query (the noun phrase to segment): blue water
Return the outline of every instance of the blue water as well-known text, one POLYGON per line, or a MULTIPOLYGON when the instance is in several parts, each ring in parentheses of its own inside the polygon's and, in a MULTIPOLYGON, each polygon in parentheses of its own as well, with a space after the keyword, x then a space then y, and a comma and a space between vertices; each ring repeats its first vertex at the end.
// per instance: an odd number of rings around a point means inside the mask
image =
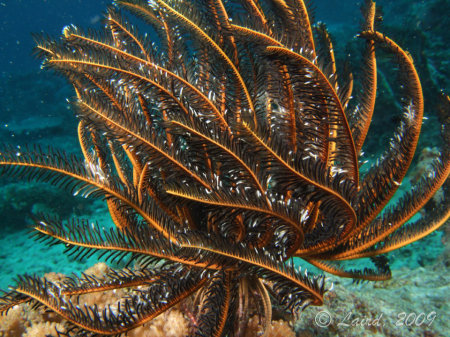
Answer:
POLYGON ((0 45, 0 74, 5 75, 17 72, 35 71, 39 67, 39 62, 32 57, 31 54, 34 43, 31 34, 42 32, 55 36, 61 33, 61 28, 68 24, 75 23, 83 27, 88 27, 99 25, 101 14, 111 1, 99 0, 92 1, 86 0, 51 0, 35 1, 23 0, 5 0, 0 2, 0 33, 2 37, 2 42, 0 45))
MULTIPOLYGON (((81 27, 95 27, 100 25, 101 16, 105 9, 113 1, 103 0, 1 0, 0 5, 0 33, 1 37, 0 50, 0 72, 1 76, 7 76, 11 73, 20 72, 35 71, 40 63, 31 56, 31 52, 34 45, 31 33, 45 32, 50 35, 57 36, 65 25, 73 23, 81 27)), ((339 21, 342 17, 353 18, 355 23, 359 22, 357 0, 319 0, 314 2, 317 8, 317 18, 329 22, 330 20, 339 21)))

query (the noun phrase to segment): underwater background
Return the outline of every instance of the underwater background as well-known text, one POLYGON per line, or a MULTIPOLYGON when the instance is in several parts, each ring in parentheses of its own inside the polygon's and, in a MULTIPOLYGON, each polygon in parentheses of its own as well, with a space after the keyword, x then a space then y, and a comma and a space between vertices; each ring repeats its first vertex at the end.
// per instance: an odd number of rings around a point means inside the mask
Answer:
MULTIPOLYGON (((44 148, 51 145, 71 153, 79 153, 76 131, 76 118, 66 99, 73 96, 73 90, 62 78, 48 71, 41 71, 39 62, 32 55, 34 45, 32 34, 42 32, 54 36, 58 36, 65 25, 72 24, 85 28, 97 28, 101 25, 102 13, 112 1, 74 0, 0 0, 0 142, 21 146, 38 143, 44 148)), ((336 318, 334 323, 326 327, 314 324, 314 319, 321 308, 308 308, 296 329, 298 336, 367 336, 450 336, 449 323, 450 282, 449 269, 449 227, 447 223, 438 231, 418 242, 388 255, 393 272, 392 281, 354 285, 351 281, 329 277, 335 285, 333 292, 326 296, 327 308, 336 318), (349 311, 356 317, 365 317, 370 311, 373 318, 381 314, 391 326, 381 331, 369 326, 346 326, 344 319, 349 311), (428 316, 434 312, 436 316, 430 324, 397 325, 399 314, 428 316)), ((63 219, 74 217, 88 218, 105 226, 112 224, 105 206, 101 201, 76 197, 45 184, 14 181, 3 177, 0 181, 0 289, 7 289, 16 274, 35 273, 40 275, 51 272, 68 274, 85 270, 98 262, 95 257, 79 262, 63 255, 61 247, 47 247, 32 239, 28 229, 33 214, 48 213, 57 215, 63 219)), ((436 151, 440 126, 435 107, 437 94, 441 90, 450 93, 450 0, 382 0, 377 2, 383 13, 382 31, 389 35, 412 54, 425 91, 425 123, 416 156, 423 164, 409 173, 398 194, 410 188, 409 182, 417 181, 426 168, 427 162, 436 151)), ((325 22, 333 36, 338 62, 352 55, 359 55, 360 43, 355 37, 362 19, 359 8, 362 1, 350 0, 311 0, 316 20, 325 22)), ((402 111, 394 88, 384 74, 383 57, 379 71, 382 100, 378 103, 365 150, 368 163, 385 149, 402 111)), ((7 336, 0 328, 0 337, 7 336)))

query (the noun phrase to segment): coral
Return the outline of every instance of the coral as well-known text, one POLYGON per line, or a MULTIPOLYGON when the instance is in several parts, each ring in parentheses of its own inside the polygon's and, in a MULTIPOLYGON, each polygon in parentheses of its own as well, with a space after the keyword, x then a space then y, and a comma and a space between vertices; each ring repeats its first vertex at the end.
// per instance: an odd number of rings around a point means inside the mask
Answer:
POLYGON ((94 276, 99 277, 99 278, 106 274, 109 270, 109 268, 107 264, 103 262, 100 262, 89 268, 83 273, 94 276))
POLYGON ((271 337, 295 337, 295 334, 293 330, 289 325, 288 322, 282 320, 272 321, 265 331, 262 326, 259 317, 256 315, 250 318, 245 332, 244 337, 254 337, 258 336, 271 337))
POLYGON ((139 327, 129 332, 128 335, 130 337, 184 337, 188 335, 189 331, 189 326, 188 322, 180 311, 176 309, 173 309, 160 315, 151 321, 150 324, 139 327))
POLYGON ((26 328, 25 324, 28 322, 23 318, 26 317, 26 311, 23 305, 19 305, 12 308, 9 312, 7 316, 0 316, 0 337, 21 337, 24 332, 26 328))
POLYGON ((64 326, 58 322, 62 321, 56 315, 48 314, 42 311, 32 310, 30 304, 21 304, 12 308, 7 315, 0 316, 0 337, 31 337, 44 336, 47 334, 54 333, 56 328, 60 331, 64 331, 64 326))
POLYGON ((61 324, 48 322, 44 322, 42 323, 38 323, 28 328, 27 328, 25 333, 20 336, 25 337, 30 337, 45 336, 49 334, 55 333, 55 328, 59 331, 64 331, 64 327, 61 324))
POLYGON ((412 182, 412 183, 416 183, 427 173, 432 172, 433 168, 433 159, 440 154, 440 149, 436 147, 426 147, 421 150, 419 155, 418 162, 419 162, 409 176, 412 182))
MULTIPOLYGON (((444 264, 437 264, 431 269, 424 270, 419 273, 413 270, 404 269, 397 271, 394 280, 374 284, 373 289, 371 284, 360 286, 352 285, 337 279, 332 279, 335 284, 334 290, 328 292, 324 307, 305 311, 295 325, 296 335, 287 322, 280 320, 274 320, 268 328, 264 337, 309 337, 313 336, 330 337, 386 336, 399 337, 443 336, 449 327, 444 315, 449 305, 445 303, 449 287, 442 276, 442 271, 449 273, 444 264), (408 329, 404 326, 399 328, 395 326, 397 315, 403 311, 410 313, 419 313, 425 307, 428 313, 435 311, 439 314, 430 326, 424 324, 408 329), (384 326, 380 327, 359 326, 345 327, 340 322, 347 323, 343 320, 347 312, 353 312, 355 318, 369 317, 375 319, 382 315, 384 326), (318 327, 315 321, 315 316, 322 311, 328 311, 336 322, 325 328, 318 327), (353 293, 359 293, 358 298, 353 293)), ((32 311, 27 304, 20 304, 10 310, 7 316, 0 316, 0 337, 35 337, 54 332, 56 327, 59 331, 65 331, 64 321, 55 321, 55 317, 41 312, 32 311)), ((181 307, 175 307, 142 326, 128 332, 128 337, 183 337, 188 336, 190 323, 184 314, 185 308, 181 307)), ((256 315, 249 319, 249 324, 243 337, 253 337, 262 336, 263 332, 261 318, 256 315)), ((99 263, 84 272, 100 278, 110 270, 104 263, 99 263)), ((93 296, 97 299, 88 302, 102 306, 112 300, 112 296, 93 296)), ((63 275, 53 273, 44 275, 54 281, 59 281, 63 280, 63 275)))
MULTIPOLYGON (((55 329, 61 332, 66 332, 65 326, 66 322, 53 313, 49 312, 31 310, 30 305, 22 303, 12 308, 7 315, 0 316, 0 337, 35 337, 55 333, 55 329)), ((175 307, 158 316, 148 323, 129 332, 127 337, 186 337, 189 333, 189 322, 180 310, 175 307)), ((100 309, 109 304, 116 302, 126 294, 127 289, 120 289, 113 291, 87 294, 80 296, 80 300, 90 305, 97 305, 100 309)), ((98 263, 84 271, 84 275, 89 275, 101 279, 111 270, 105 263, 98 263)), ((43 276, 48 280, 61 284, 68 277, 60 273, 48 273, 43 276)))
POLYGON ((271 325, 268 327, 266 332, 265 333, 265 337, 295 337, 295 333, 294 332, 287 322, 282 320, 277 320, 279 321, 272 321, 271 325))
MULTIPOLYGON (((43 313, 39 314, 30 310, 29 306, 25 304, 21 304, 11 309, 7 315, 0 316, 0 337, 31 337, 44 336, 47 334, 55 334, 56 329, 61 332, 66 332, 65 321, 57 322, 52 321, 55 316, 49 316, 43 313)), ((179 310, 175 309, 171 309, 157 317, 147 324, 139 327, 129 332, 127 337, 184 337, 188 335, 189 331, 189 322, 179 310)), ((96 304, 103 307, 110 299, 109 297, 101 296, 97 294, 93 294, 87 302, 91 304, 96 304)), ((273 335, 274 337, 279 335, 273 335)))

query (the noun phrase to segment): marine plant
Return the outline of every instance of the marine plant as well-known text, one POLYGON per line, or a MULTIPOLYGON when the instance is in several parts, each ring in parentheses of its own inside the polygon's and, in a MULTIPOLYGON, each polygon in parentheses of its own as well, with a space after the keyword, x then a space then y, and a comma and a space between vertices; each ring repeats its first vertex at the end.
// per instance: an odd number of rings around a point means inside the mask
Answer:
MULTIPOLYGON (((273 304, 294 315, 309 305, 321 305, 326 288, 323 276, 306 275, 292 263, 294 256, 333 274, 360 280, 384 280, 391 277, 388 261, 384 254, 426 236, 447 221, 450 208, 448 194, 415 222, 406 222, 420 211, 447 179, 450 167, 448 143, 434 162, 432 170, 398 201, 384 209, 403 180, 412 161, 421 129, 424 105, 421 84, 410 55, 388 37, 377 31, 375 2, 365 1, 363 27, 359 37, 366 41, 360 80, 362 86, 352 102, 353 76, 349 71, 338 72, 331 39, 324 24, 313 24, 303 0, 149 0, 119 0, 106 13, 104 31, 84 33, 73 25, 65 28, 61 39, 37 38, 37 50, 45 66, 67 77, 77 93, 73 103, 79 118, 78 133, 83 157, 69 156, 58 150, 30 147, 26 150, 4 145, 0 151, 0 170, 3 175, 49 182, 84 197, 104 198, 115 226, 108 230, 81 218, 65 221, 45 215, 34 221, 35 236, 50 245, 64 244, 66 252, 79 259, 96 253, 126 266, 121 270, 113 270, 102 278, 84 275, 56 283, 38 276, 24 275, 0 299, 0 310, 3 314, 16 305, 27 301, 67 320, 68 331, 54 333, 65 336, 121 336, 190 297, 194 304, 192 336, 238 336, 245 330, 250 299, 262 304, 259 312, 266 327, 271 321, 273 304), (401 76, 404 112, 388 148, 364 175, 360 172, 361 151, 373 114, 377 92, 376 49, 388 51, 401 76), (103 308, 80 304, 81 295, 118 289, 129 288, 124 299, 103 308), (120 10, 130 11, 149 25, 148 34, 142 35, 126 21, 120 10), (369 257, 365 270, 346 270, 338 261, 369 257)), ((448 141, 448 124, 442 131, 448 141)))

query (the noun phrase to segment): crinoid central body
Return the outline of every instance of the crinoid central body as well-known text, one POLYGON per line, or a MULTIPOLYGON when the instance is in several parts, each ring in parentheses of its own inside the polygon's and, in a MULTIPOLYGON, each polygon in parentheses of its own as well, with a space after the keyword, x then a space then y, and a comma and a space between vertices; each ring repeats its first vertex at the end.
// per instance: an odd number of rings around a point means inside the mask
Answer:
MULTIPOLYGON (((17 154, 13 146, 0 149, 1 174, 45 181, 88 197, 104 198, 116 228, 107 231, 84 220, 61 220, 45 216, 35 221, 35 235, 50 244, 62 243, 76 258, 96 253, 136 267, 108 272, 103 278, 84 276, 56 282, 25 274, 0 300, 0 312, 5 313, 16 304, 29 303, 63 317, 65 330, 53 334, 65 336, 122 336, 189 298, 193 304, 192 336, 243 336, 250 313, 258 307, 265 326, 271 323, 273 302, 287 314, 295 314, 309 305, 321 305, 326 288, 323 277, 304 274, 290 263, 295 256, 330 273, 361 280, 385 280, 391 276, 385 253, 419 239, 441 226, 449 217, 448 196, 418 221, 404 224, 424 206, 449 177, 449 146, 443 148, 430 171, 405 197, 381 212, 393 196, 411 164, 422 126, 423 98, 421 85, 410 55, 388 37, 377 31, 375 3, 366 0, 363 28, 359 36, 366 44, 360 78, 361 90, 352 97, 353 77, 348 71, 338 74, 331 40, 324 25, 313 25, 303 0, 149 0, 119 0, 106 14, 104 31, 88 34, 73 26, 66 28, 61 39, 38 38, 37 47, 44 66, 65 75, 77 93, 73 101, 79 119, 78 132, 83 158, 70 157, 51 149, 45 152, 36 147, 17 154), (388 149, 365 175, 360 175, 359 158, 373 114, 377 92, 376 49, 386 50, 401 73, 404 113, 388 149), (82 304, 83 295, 127 288, 123 299, 104 308, 82 304), (343 269, 338 261, 370 257, 374 266, 360 271, 343 269), (148 24, 148 34, 142 36, 124 19, 120 10, 131 12, 148 24), (261 301, 262 306, 249 306, 249 300, 261 301)), ((448 124, 442 130, 448 142, 448 124)))

